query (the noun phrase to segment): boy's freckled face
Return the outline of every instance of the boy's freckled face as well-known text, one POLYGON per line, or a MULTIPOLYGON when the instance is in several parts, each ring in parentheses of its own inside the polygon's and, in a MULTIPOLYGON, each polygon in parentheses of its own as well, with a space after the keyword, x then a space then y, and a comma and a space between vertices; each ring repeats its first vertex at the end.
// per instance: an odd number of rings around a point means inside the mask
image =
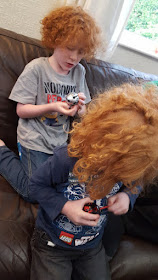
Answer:
POLYGON ((69 71, 79 63, 82 58, 84 54, 83 47, 81 46, 69 46, 63 48, 57 47, 54 51, 52 58, 53 58, 53 62, 52 66, 55 66, 55 71, 61 74, 68 74, 69 71))

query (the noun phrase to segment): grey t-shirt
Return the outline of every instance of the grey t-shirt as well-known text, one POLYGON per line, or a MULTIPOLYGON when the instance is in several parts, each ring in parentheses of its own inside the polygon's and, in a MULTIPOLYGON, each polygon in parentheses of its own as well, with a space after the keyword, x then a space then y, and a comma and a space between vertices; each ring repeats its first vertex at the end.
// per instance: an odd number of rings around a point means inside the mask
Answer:
MULTIPOLYGON (((56 73, 50 65, 47 57, 42 57, 33 60, 27 64, 23 72, 19 77, 10 94, 9 99, 24 104, 30 104, 37 105, 51 103, 49 102, 65 101, 66 95, 71 92, 83 92, 86 97, 86 103, 90 102, 91 99, 85 78, 85 68, 80 64, 73 68, 67 75, 63 75, 56 73)), ((18 127, 17 131, 18 139, 22 146, 34 150, 50 154, 53 154, 54 147, 66 143, 68 136, 70 121, 70 117, 68 116, 53 112, 53 113, 34 118, 26 119, 19 119, 18 127)))

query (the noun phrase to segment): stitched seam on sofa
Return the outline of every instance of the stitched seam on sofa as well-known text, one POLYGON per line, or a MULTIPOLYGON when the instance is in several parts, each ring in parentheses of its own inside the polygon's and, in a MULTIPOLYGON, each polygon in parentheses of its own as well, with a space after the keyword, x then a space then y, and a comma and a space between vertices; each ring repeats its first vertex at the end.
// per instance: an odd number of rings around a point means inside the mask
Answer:
MULTIPOLYGON (((9 38, 13 40, 18 41, 22 43, 26 43, 26 44, 39 47, 40 49, 44 49, 47 50, 47 49, 41 46, 40 47, 40 42, 38 46, 38 43, 34 43, 28 42, 27 41, 14 38, 11 36, 2 34, 1 32, 0 34, 1 36, 9 38)), ((21 35, 21 36, 23 35, 19 34, 17 35, 21 35)), ((31 38, 30 39, 31 41, 31 38)))
POLYGON ((118 69, 114 67, 110 66, 97 65, 93 63, 89 62, 86 63, 89 65, 91 65, 97 67, 101 67, 101 68, 114 70, 118 72, 122 72, 123 73, 128 74, 136 78, 139 78, 145 80, 154 80, 154 78, 156 77, 153 73, 152 77, 153 75, 153 79, 152 79, 147 76, 151 75, 147 73, 143 73, 140 75, 136 75, 133 73, 132 73, 125 71, 121 70, 120 68, 118 69), (146 75, 147 77, 144 76, 146 75))
POLYGON ((33 222, 19 222, 21 221, 18 222, 17 220, 5 219, 7 220, 0 219, 0 222, 11 222, 17 224, 25 224, 34 226, 35 222, 35 218, 33 222))

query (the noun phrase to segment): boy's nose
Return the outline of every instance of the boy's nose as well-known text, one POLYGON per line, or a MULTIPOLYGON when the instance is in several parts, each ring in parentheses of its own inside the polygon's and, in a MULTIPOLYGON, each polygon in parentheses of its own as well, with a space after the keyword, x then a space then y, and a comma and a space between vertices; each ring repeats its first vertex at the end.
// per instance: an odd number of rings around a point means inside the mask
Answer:
POLYGON ((70 58, 74 61, 78 60, 79 54, 78 56, 78 51, 73 51, 70 56, 70 58))

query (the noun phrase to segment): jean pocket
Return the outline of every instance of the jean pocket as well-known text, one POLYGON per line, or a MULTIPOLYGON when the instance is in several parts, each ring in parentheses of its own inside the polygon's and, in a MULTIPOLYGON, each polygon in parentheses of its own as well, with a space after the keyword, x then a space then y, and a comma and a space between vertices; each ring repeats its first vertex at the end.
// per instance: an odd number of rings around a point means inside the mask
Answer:
POLYGON ((55 245, 50 239, 50 238, 45 231, 39 229, 35 229, 32 236, 31 242, 31 246, 41 247, 42 246, 55 247, 55 245))

